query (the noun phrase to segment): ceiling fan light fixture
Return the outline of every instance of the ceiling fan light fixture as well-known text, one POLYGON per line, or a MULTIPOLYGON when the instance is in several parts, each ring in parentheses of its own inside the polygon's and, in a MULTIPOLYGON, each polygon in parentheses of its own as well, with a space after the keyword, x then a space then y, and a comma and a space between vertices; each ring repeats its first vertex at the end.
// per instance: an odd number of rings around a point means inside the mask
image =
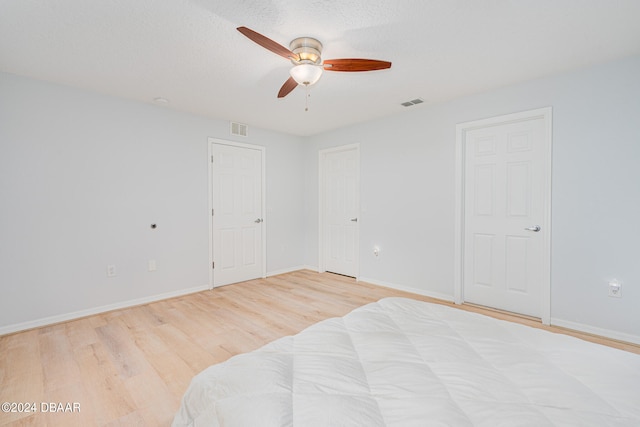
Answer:
POLYGON ((319 80, 324 70, 335 72, 361 72, 387 69, 391 67, 391 62, 371 59, 353 58, 332 59, 323 61, 321 57, 323 46, 319 40, 309 37, 300 37, 291 41, 289 49, 263 35, 243 26, 237 28, 237 30, 255 43, 270 51, 291 61, 294 67, 290 71, 290 76, 281 87, 278 93, 278 98, 283 98, 293 91, 299 85, 305 86, 308 96, 308 88, 319 80))
POLYGON ((322 74, 323 67, 305 63, 294 66, 294 67, 290 69, 290 75, 299 85, 310 86, 316 83, 320 78, 322 74))

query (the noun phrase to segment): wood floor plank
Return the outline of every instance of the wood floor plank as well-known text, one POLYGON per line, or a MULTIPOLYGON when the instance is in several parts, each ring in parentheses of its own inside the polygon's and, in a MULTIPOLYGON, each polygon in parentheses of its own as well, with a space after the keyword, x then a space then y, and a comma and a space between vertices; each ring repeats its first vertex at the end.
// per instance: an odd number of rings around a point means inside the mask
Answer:
POLYGON ((80 370, 76 362, 73 352, 73 348, 65 331, 65 325, 63 324, 54 329, 46 332, 39 335, 39 341, 40 359, 44 375, 43 383, 45 393, 50 392, 59 388, 63 387, 67 384, 81 382, 80 370))
POLYGON ((119 322, 113 321, 106 325, 96 328, 97 333, 103 346, 106 350, 111 360, 111 364, 117 369, 120 377, 125 378, 133 377, 144 371, 147 367, 148 363, 128 332, 127 328, 122 326, 119 322))
MULTIPOLYGON (((236 354, 253 350, 280 337, 294 334, 325 318, 341 316, 362 305, 385 297, 400 296, 454 306, 449 303, 388 288, 372 285, 339 275, 304 270, 241 283, 171 299, 96 315, 59 324, 0 337, 0 402, 80 402, 81 413, 38 413, 32 414, 0 413, 0 425, 19 426, 92 426, 169 425, 179 405, 180 399, 194 375, 210 365, 224 361, 236 354)), ((478 307, 462 305, 455 307, 570 335, 640 354, 640 346, 546 326, 536 321, 478 307)))
POLYGON ((155 420, 154 424, 123 424, 126 425, 169 425, 175 412, 173 409, 179 405, 181 390, 188 386, 187 378, 194 373, 190 369, 188 372, 170 370, 172 378, 168 382, 166 377, 158 375, 158 372, 154 369, 150 369, 134 377, 125 380, 125 386, 131 396, 135 406, 136 410, 118 419, 119 421, 131 416, 138 418, 155 420), (176 390, 170 390, 172 384, 176 390))
MULTIPOLYGON (((159 330, 173 327, 170 325, 165 325, 158 328, 155 333, 137 337, 136 341, 145 357, 148 359, 151 370, 145 371, 145 376, 150 376, 152 371, 156 379, 162 381, 164 388, 170 392, 178 400, 194 372, 200 372, 192 366, 198 363, 205 364, 197 357, 203 357, 200 350, 197 345, 189 345, 186 349, 182 350, 176 347, 174 341, 164 339, 169 334, 164 334, 159 330), (186 361, 181 357, 181 353, 187 353, 196 355, 192 360, 186 361)), ((209 357, 207 366, 215 362, 213 358, 209 357)), ((151 383, 155 379, 149 379, 151 383)))
POLYGON ((74 348, 90 345, 96 343, 99 339, 95 329, 86 319, 80 319, 67 322, 65 325, 66 332, 70 345, 74 348))
POLYGON ((85 425, 94 425, 101 426, 129 414, 135 410, 135 404, 124 384, 123 379, 119 374, 119 367, 115 365, 107 349, 101 343, 97 343, 77 350, 76 357, 87 393, 82 396, 78 396, 76 401, 80 402, 84 413, 85 408, 96 415, 93 422, 85 425))
MULTIPOLYGON (((0 383, 0 402, 40 402, 44 397, 44 373, 40 356, 39 330, 32 330, 21 333, 0 337, 0 383)), ((11 422, 28 423, 32 413, 0 413, 0 425, 11 422)))

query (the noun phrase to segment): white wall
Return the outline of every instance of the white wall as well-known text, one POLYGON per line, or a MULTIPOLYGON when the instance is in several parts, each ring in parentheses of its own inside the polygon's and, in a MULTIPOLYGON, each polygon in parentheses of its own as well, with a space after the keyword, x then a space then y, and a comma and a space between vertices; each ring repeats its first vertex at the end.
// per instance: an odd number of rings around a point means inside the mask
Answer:
MULTIPOLYGON (((361 278, 432 295, 453 298, 454 162, 455 127, 457 123, 546 106, 553 106, 552 321, 556 323, 630 340, 640 340, 640 267, 637 243, 640 239, 640 119, 640 56, 571 73, 537 80, 435 106, 414 107, 389 118, 303 139, 252 128, 244 142, 267 146, 267 272, 283 271, 305 265, 318 265, 318 149, 360 142, 361 146, 361 278), (622 299, 607 298, 606 282, 614 277, 622 283, 622 299), (374 244, 382 248, 378 259, 371 252, 374 244)), ((229 139, 227 121, 212 120, 42 82, 0 73, 0 332, 41 319, 202 287, 208 283, 207 137, 229 139), (116 264, 119 276, 107 279, 106 264, 116 264), (158 271, 147 273, 147 259, 157 259, 158 271), (158 223, 158 229, 151 232, 150 223, 158 223)))
MULTIPOLYGON (((9 331, 48 319, 165 295, 177 294, 209 285, 208 238, 208 137, 231 140, 228 122, 212 120, 171 111, 165 108, 122 100, 71 88, 0 73, 0 331, 9 331), (108 263, 116 266, 117 277, 105 277, 108 263), (157 260, 157 272, 147 272, 148 259, 157 260), (159 226, 155 231, 149 227, 153 222, 159 226)), ((250 137, 239 139, 243 142, 266 146, 268 272, 295 268, 303 264, 303 183, 298 179, 302 174, 300 138, 250 128, 250 137)))
MULTIPOLYGON (((548 106, 553 106, 552 322, 625 339, 640 340, 640 224, 640 56, 571 73, 528 82, 434 106, 413 107, 391 118, 350 127, 310 138, 305 147, 307 209, 306 264, 318 265, 318 149, 360 142, 361 153, 360 277, 365 280, 453 299, 454 217, 454 169, 455 127, 457 123, 548 106), (622 299, 607 297, 607 282, 614 277, 622 283, 622 299), (372 253, 374 244, 381 247, 378 259, 372 253)), ((427 99, 429 94, 417 93, 427 99)))

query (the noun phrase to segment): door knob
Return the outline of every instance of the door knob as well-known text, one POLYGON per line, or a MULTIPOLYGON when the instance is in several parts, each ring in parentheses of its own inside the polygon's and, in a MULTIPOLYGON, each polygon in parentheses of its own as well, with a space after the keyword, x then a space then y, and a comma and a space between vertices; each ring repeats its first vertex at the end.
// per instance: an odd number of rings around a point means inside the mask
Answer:
POLYGON ((254 222, 259 224, 259 223, 263 222, 263 219, 261 218, 259 218, 254 221, 254 222))
POLYGON ((357 222, 358 220, 358 218, 353 218, 349 220, 352 222, 357 222))
POLYGON ((538 225, 536 225, 534 226, 525 228, 525 230, 535 232, 539 232, 541 229, 542 228, 538 225))

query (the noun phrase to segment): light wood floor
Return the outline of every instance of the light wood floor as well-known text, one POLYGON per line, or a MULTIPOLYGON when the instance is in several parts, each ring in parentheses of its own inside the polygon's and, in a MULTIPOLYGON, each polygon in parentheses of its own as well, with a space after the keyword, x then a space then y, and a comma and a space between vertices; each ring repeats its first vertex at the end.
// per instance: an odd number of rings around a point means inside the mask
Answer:
MULTIPOLYGON (((236 354, 250 351, 280 337, 296 333, 308 326, 326 318, 344 315, 356 307, 390 296, 402 296, 435 302, 428 298, 368 284, 335 274, 300 271, 264 279, 255 280, 136 307, 114 311, 64 323, 0 337, 0 402, 34 402, 37 408, 37 413, 0 413, 0 425, 23 426, 129 426, 133 425, 168 426, 179 406, 181 397, 193 376, 210 365, 223 361, 236 354), (61 413, 41 412, 41 402, 79 403, 80 412, 61 413)), ((534 320, 470 306, 460 308, 538 327, 544 327, 534 320)), ((571 333, 579 337, 639 353, 640 347, 577 333, 571 333)), ((551 327, 556 332, 569 332, 551 327)))

